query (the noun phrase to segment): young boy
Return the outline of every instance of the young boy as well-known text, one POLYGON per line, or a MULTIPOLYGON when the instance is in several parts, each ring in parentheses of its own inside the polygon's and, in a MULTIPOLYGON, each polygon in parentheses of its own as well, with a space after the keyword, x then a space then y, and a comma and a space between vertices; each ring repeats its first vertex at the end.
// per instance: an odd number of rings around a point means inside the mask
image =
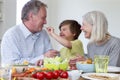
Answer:
POLYGON ((79 36, 81 32, 80 27, 81 29, 81 26, 77 21, 73 20, 64 20, 60 25, 59 27, 60 31, 60 36, 55 33, 54 32, 54 28, 52 27, 47 27, 47 30, 50 35, 51 36, 57 41, 64 46, 60 51, 60 56, 64 59, 68 58, 67 59, 69 60, 74 58, 80 55, 81 56, 85 55, 84 54, 83 45, 81 41, 79 40, 78 39, 79 36))

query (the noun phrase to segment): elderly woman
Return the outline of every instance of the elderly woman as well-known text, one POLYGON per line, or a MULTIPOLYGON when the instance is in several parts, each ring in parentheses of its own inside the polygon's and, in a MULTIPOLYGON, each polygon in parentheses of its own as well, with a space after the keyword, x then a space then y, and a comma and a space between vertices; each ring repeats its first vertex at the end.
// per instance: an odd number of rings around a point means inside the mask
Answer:
POLYGON ((83 21, 81 29, 85 34, 84 33, 85 38, 91 39, 90 40, 90 41, 87 46, 88 53, 88 57, 92 58, 93 59, 94 59, 94 55, 108 55, 109 57, 109 65, 112 66, 119 66, 120 68, 120 39, 113 36, 109 34, 108 29, 108 22, 105 16, 102 12, 98 11, 93 11, 86 13, 83 17, 83 21))

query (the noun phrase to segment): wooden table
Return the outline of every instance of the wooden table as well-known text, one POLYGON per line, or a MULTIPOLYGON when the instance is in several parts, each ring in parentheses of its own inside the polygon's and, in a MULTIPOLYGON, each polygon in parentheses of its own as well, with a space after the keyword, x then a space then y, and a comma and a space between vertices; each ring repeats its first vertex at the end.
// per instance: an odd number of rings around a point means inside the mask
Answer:
POLYGON ((81 76, 79 80, 86 80, 83 78, 81 76))

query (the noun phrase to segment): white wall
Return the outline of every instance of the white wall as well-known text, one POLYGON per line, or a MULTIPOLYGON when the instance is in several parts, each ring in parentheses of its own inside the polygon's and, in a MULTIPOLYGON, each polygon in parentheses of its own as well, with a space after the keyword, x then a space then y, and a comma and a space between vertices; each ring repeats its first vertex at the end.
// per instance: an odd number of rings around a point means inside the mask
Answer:
MULTIPOLYGON (((120 21, 119 23, 120 19, 120 0, 49 0, 48 9, 49 13, 48 15, 49 19, 48 21, 48 25, 54 26, 56 28, 56 32, 59 32, 58 27, 59 23, 65 19, 75 19, 81 23, 82 21, 82 15, 89 11, 94 10, 99 10, 103 12, 103 14, 104 12, 107 18, 108 18, 109 26, 109 31, 111 34, 120 38, 120 21)), ((80 36, 80 38, 82 41, 84 45, 85 52, 87 52, 86 50, 86 46, 88 42, 88 40, 84 38, 83 32, 80 36)), ((54 41, 54 45, 56 49, 56 45, 54 41)))
POLYGON ((5 31, 9 28, 16 24, 16 0, 1 0, 3 1, 2 4, 2 9, 3 15, 2 13, 3 17, 3 21, 1 22, 0 23, 0 39, 1 39, 5 31))
POLYGON ((16 24, 22 23, 21 22, 21 12, 22 8, 27 1, 30 1, 28 0, 19 0, 15 1, 17 2, 16 8, 17 8, 16 12, 17 10, 16 15, 16 24))

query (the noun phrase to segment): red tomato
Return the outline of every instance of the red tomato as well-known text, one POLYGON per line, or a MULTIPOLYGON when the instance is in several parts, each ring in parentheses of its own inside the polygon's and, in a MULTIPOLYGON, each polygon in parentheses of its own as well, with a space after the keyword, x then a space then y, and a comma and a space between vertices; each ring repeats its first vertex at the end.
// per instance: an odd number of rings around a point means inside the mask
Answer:
POLYGON ((57 71, 53 71, 53 78, 56 79, 59 77, 59 72, 57 71))
POLYGON ((53 77, 53 73, 51 72, 46 72, 45 75, 46 79, 52 79, 53 77))
POLYGON ((36 75, 37 75, 37 79, 42 80, 44 79, 45 74, 42 72, 37 72, 36 75))
POLYGON ((67 71, 63 71, 60 75, 61 78, 68 78, 68 74, 67 71))
POLYGON ((56 70, 59 74, 60 77, 60 74, 64 71, 62 70, 56 70))
POLYGON ((32 76, 33 78, 37 78, 37 73, 33 73, 32 76))

